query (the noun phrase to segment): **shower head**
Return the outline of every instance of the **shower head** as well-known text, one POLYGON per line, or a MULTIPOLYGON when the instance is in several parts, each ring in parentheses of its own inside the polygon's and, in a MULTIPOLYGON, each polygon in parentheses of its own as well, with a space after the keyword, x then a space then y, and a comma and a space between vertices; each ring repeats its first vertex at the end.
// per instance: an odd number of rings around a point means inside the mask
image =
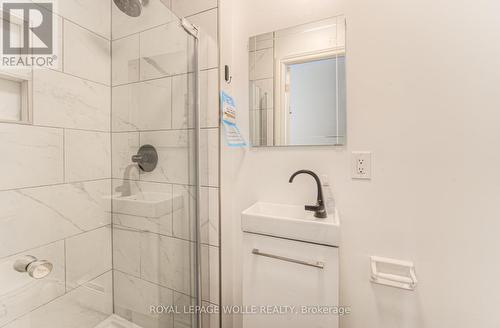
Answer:
POLYGON ((134 17, 138 17, 141 15, 143 7, 147 5, 149 1, 150 0, 114 0, 115 5, 123 12, 129 16, 134 17))

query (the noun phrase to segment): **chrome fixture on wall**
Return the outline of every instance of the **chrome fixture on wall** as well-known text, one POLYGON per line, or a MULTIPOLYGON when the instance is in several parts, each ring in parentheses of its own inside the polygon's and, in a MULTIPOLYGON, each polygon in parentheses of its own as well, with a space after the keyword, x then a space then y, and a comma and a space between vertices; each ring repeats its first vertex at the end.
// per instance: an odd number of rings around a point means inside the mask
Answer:
POLYGON ((137 163, 140 169, 145 172, 149 172, 153 171, 156 167, 158 163, 158 154, 155 148, 151 145, 144 145, 139 148, 137 155, 132 156, 132 162, 137 163))
POLYGON ((115 5, 123 12, 129 16, 134 17, 138 17, 141 15, 143 7, 147 6, 149 2, 149 0, 114 0, 115 5))
POLYGON ((17 271, 22 273, 27 272, 29 276, 35 279, 41 279, 47 277, 51 272, 53 268, 53 264, 46 260, 39 260, 33 256, 27 255, 20 258, 15 262, 13 267, 17 271))

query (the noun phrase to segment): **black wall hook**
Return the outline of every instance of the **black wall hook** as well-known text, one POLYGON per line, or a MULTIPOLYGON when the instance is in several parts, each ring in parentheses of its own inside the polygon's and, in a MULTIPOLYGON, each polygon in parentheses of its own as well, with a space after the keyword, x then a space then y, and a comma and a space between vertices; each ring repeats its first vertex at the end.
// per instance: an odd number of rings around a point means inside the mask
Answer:
POLYGON ((232 76, 230 74, 230 69, 228 65, 225 65, 225 79, 226 83, 230 84, 232 80, 232 76))

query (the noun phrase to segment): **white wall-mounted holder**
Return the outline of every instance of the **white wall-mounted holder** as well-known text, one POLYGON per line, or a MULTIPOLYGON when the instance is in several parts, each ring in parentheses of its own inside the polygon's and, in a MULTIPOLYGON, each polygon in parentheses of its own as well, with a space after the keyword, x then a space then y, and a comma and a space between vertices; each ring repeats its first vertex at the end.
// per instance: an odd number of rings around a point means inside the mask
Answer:
POLYGON ((374 283, 407 290, 415 290, 417 283, 417 279, 415 269, 413 262, 399 260, 374 256, 371 256, 371 282, 374 283))

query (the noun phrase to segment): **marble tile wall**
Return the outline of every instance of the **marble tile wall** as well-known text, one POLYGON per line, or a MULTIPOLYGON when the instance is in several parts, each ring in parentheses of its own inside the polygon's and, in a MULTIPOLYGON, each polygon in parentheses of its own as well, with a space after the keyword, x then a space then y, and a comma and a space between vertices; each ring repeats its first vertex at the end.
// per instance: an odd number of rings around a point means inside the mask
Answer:
MULTIPOLYGON (((180 306, 193 304, 193 257, 195 248, 194 225, 196 198, 195 180, 194 77, 192 70, 192 42, 169 8, 180 17, 184 17, 201 28, 200 52, 201 122, 201 193, 202 277, 202 298, 206 304, 219 304, 219 160, 218 5, 216 0, 176 0, 168 1, 152 0, 139 19, 131 19, 113 7, 112 46, 112 165, 113 189, 118 197, 124 197, 123 190, 136 197, 161 197, 164 205, 163 211, 154 215, 144 207, 142 214, 138 209, 132 210, 118 200, 113 200, 113 241, 114 301, 116 313, 146 328, 159 327, 191 327, 192 316, 177 313, 170 316, 155 316, 148 311, 151 304, 173 304, 180 306), (155 145, 159 154, 158 167, 151 173, 140 172, 129 160, 143 144, 155 145)), ((219 317, 211 316, 203 319, 204 328, 218 327, 219 317)))
POLYGON ((93 327, 112 313, 112 292, 111 163, 111 0, 59 0, 54 3, 54 21, 57 25, 57 41, 61 50, 58 55, 58 65, 52 69, 35 69, 32 76, 33 124, 0 123, 0 147, 3 151, 0 166, 0 327, 17 328, 43 327, 88 328, 93 327), (48 277, 37 281, 13 270, 13 262, 24 254, 51 261, 55 267, 48 277))
MULTIPOLYGON (((145 327, 189 327, 192 321, 190 315, 152 316, 145 307, 155 303, 189 305, 193 300, 193 252, 194 248, 193 219, 195 210, 193 104, 194 75, 191 71, 192 44, 169 8, 201 27, 201 113, 202 137, 201 177, 203 293, 204 304, 219 303, 219 146, 217 2, 210 0, 177 1, 153 0, 133 24, 108 0, 60 0, 55 2, 54 19, 58 28, 59 58, 57 68, 33 71, 33 125, 0 123, 0 144, 5 155, 0 168, 0 327, 17 328, 48 327, 83 328, 95 326, 112 312, 114 299, 116 313, 145 327), (126 207, 112 202, 111 193, 116 193, 128 184, 134 194, 167 196, 162 215, 141 214, 139 209, 132 213, 126 207), (47 279, 35 281, 12 270, 12 264, 18 257, 29 254, 49 260, 54 264, 54 270, 47 279), (142 174, 128 162, 140 145, 147 142, 158 146, 161 161, 156 172, 142 174)), ((204 327, 218 327, 218 317, 204 317, 204 327)))

